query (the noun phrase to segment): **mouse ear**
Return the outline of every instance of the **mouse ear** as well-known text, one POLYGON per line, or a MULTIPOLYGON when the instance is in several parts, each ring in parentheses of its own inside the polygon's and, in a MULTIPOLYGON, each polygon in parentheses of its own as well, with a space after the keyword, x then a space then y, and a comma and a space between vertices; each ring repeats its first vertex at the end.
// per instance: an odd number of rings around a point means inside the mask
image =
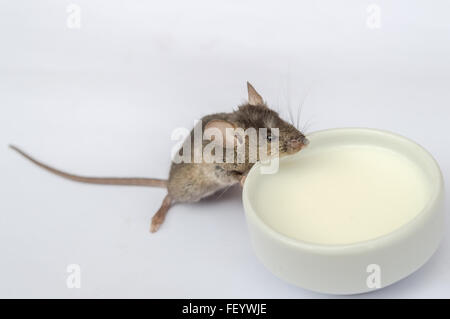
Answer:
POLYGON ((223 120, 212 120, 207 123, 205 127, 204 138, 206 139, 213 140, 218 135, 220 135, 224 146, 227 148, 232 148, 240 143, 240 139, 234 133, 235 125, 227 121, 223 120))
POLYGON ((249 82, 247 82, 248 96, 248 100, 249 104, 254 106, 257 105, 264 105, 264 102, 261 96, 249 82))

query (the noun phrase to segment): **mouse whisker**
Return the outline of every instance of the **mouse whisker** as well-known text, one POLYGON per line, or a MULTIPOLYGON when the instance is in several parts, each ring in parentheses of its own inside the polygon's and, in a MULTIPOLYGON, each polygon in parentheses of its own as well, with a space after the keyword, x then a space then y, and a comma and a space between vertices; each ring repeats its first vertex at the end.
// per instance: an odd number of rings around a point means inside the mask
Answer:
POLYGON ((289 120, 293 126, 295 126, 294 119, 294 118, 291 107, 290 108, 290 103, 288 102, 287 106, 289 118, 289 120))
POLYGON ((290 82, 288 78, 286 85, 286 103, 288 114, 288 119, 293 126, 295 126, 294 116, 292 110, 291 106, 290 91, 290 82))
POLYGON ((307 120, 303 126, 304 127, 300 130, 305 133, 306 132, 309 130, 312 124, 312 122, 310 118, 309 120, 307 120))
POLYGON ((299 129, 301 115, 302 115, 304 107, 306 100, 307 99, 309 95, 309 91, 307 91, 300 104, 298 109, 297 116, 297 129, 299 129))
POLYGON ((299 106, 297 112, 297 119, 295 127, 298 129, 299 129, 300 119, 303 108, 303 105, 304 99, 303 102, 299 104, 299 106))

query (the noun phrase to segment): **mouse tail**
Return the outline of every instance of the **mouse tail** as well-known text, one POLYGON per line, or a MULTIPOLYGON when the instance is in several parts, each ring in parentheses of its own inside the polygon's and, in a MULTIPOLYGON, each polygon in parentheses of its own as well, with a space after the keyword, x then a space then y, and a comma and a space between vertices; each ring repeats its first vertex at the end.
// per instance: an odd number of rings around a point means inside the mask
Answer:
POLYGON ((112 177, 89 177, 76 175, 72 174, 56 169, 41 162, 35 159, 17 147, 13 145, 9 145, 9 147, 33 163, 42 168, 54 174, 59 176, 73 181, 92 184, 113 185, 136 186, 160 187, 164 188, 167 187, 167 180, 148 178, 138 178, 132 177, 128 178, 112 177))

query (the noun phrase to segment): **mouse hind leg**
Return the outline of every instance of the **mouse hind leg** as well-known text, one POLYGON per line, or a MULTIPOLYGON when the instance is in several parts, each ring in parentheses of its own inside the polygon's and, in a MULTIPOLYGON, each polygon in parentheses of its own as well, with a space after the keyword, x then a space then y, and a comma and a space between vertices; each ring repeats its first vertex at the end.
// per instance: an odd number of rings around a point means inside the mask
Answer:
POLYGON ((166 195, 159 209, 154 215, 152 218, 152 220, 150 228, 150 232, 154 233, 159 229, 162 224, 163 223, 168 211, 172 204, 172 198, 168 195, 166 195))

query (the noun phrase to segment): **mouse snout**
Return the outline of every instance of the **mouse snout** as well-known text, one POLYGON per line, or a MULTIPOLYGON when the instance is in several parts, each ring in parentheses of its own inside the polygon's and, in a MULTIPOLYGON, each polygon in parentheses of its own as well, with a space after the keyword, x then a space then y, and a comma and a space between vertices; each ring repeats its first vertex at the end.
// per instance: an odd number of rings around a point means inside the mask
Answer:
POLYGON ((301 149, 309 144, 309 140, 305 137, 304 136, 302 137, 296 138, 289 140, 288 145, 289 153, 295 153, 301 150, 301 149))
POLYGON ((292 139, 292 141, 291 139, 289 143, 291 147, 291 148, 298 149, 296 148, 301 148, 302 144, 303 146, 302 141, 301 141, 297 139, 292 139))

